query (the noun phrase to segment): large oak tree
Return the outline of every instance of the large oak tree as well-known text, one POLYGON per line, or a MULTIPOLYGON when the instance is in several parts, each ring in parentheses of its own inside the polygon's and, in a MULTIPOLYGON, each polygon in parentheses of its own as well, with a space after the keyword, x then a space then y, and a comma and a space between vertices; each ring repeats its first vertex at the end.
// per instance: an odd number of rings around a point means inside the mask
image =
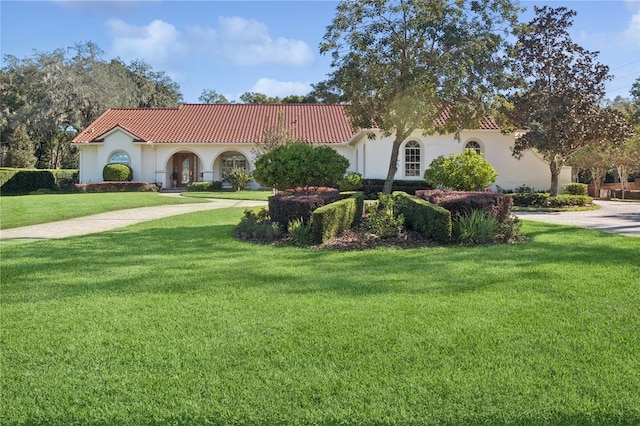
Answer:
POLYGON ((381 129, 385 136, 395 135, 383 193, 390 193, 397 166, 400 146, 413 131, 420 129, 426 134, 441 133, 458 133, 463 128, 475 128, 487 113, 497 91, 507 86, 505 74, 510 64, 505 54, 507 35, 511 33, 517 22, 518 6, 510 0, 457 0, 453 1, 431 0, 362 0, 341 2, 320 46, 321 53, 330 53, 332 57, 332 70, 327 80, 315 86, 317 97, 328 100, 339 99, 349 104, 348 110, 354 126, 363 129, 381 129), (447 120, 441 120, 446 111, 449 116, 447 120))

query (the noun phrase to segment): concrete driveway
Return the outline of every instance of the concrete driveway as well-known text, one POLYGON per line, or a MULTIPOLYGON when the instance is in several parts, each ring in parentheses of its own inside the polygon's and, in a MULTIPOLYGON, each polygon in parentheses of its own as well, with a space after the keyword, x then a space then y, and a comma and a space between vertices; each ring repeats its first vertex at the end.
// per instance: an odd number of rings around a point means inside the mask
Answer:
POLYGON ((136 208, 98 214, 90 216, 67 220, 30 226, 0 230, 0 241, 18 240, 23 241, 31 241, 63 238, 102 232, 146 221, 193 212, 231 207, 250 207, 268 205, 262 201, 248 201, 216 199, 206 203, 181 204, 136 208))
POLYGON ((600 208, 596 210, 569 212, 514 212, 515 215, 521 219, 587 228, 612 233, 635 237, 640 237, 640 203, 636 202, 627 202, 596 200, 595 202, 600 208))

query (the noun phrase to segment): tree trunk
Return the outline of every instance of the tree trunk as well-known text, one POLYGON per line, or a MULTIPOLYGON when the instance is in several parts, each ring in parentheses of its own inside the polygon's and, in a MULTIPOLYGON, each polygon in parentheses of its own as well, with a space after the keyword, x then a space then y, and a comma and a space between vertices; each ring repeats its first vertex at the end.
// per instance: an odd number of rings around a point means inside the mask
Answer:
POLYGON ((551 160, 549 164, 550 164, 551 179, 550 196, 557 196, 558 194, 559 179, 559 175, 563 165, 563 162, 557 156, 551 160))
POLYGON ((393 143, 388 172, 383 189, 383 193, 387 195, 391 194, 394 178, 397 171, 399 154, 400 147, 404 139, 404 137, 396 133, 396 137, 393 143))

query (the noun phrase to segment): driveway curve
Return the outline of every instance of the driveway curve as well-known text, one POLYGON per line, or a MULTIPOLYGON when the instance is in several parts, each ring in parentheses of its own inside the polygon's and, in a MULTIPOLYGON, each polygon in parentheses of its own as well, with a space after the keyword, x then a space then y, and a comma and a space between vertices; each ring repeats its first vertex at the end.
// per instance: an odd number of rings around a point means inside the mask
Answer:
POLYGON ((596 210, 564 212, 531 212, 517 211, 513 213, 521 219, 557 224, 566 225, 596 230, 628 236, 636 237, 640 237, 640 203, 636 202, 625 202, 596 200, 594 203, 600 207, 596 210))
POLYGON ((102 232, 135 224, 146 221, 193 212, 232 207, 251 207, 268 205, 263 201, 230 200, 216 199, 206 203, 180 204, 135 208, 104 213, 56 222, 0 230, 0 241, 31 241, 51 239, 56 239, 102 232))

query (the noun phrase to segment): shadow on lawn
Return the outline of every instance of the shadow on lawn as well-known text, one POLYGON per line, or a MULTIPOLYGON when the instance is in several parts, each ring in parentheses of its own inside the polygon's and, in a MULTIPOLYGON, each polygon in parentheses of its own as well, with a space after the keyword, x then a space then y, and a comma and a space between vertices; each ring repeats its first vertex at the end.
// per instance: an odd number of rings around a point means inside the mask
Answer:
POLYGON ((531 241, 523 244, 468 247, 457 246, 411 249, 384 249, 345 252, 282 246, 257 245, 232 238, 235 225, 160 227, 136 227, 83 237, 18 246, 3 253, 3 302, 12 302, 57 300, 86 295, 129 295, 141 293, 185 293, 199 291, 223 294, 232 289, 250 288, 277 294, 331 293, 355 297, 385 294, 418 294, 451 295, 497 289, 545 291, 559 284, 563 277, 561 269, 570 265, 587 279, 593 266, 612 268, 636 268, 638 240, 569 227, 534 223, 526 226, 531 241))

